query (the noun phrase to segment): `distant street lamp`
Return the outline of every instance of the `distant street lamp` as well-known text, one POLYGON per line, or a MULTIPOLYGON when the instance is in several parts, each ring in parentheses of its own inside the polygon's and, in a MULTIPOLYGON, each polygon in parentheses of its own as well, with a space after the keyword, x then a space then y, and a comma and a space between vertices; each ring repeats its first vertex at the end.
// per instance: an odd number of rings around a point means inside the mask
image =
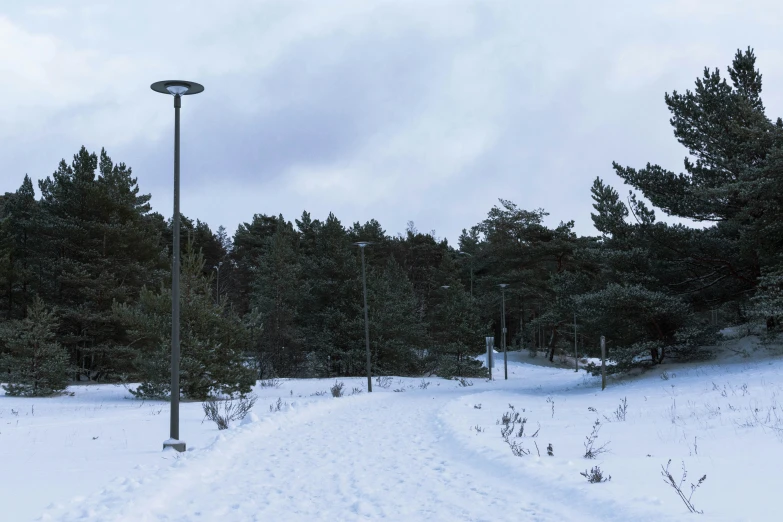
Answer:
POLYGON ((182 453, 186 450, 186 442, 179 440, 179 403, 180 397, 179 374, 180 352, 180 112, 182 96, 196 94, 203 91, 204 87, 198 83, 185 81, 159 81, 151 85, 151 89, 157 92, 169 95, 173 95, 175 112, 174 173, 174 197, 173 220, 172 289, 171 378, 171 401, 170 438, 163 443, 163 449, 170 447, 182 453))
POLYGON ((473 296, 473 258, 472 254, 466 253, 468 252, 459 251, 458 254, 470 257, 470 294, 472 298, 473 296))
POLYGON ((373 243, 361 241, 353 243, 353 244, 360 247, 362 263, 363 289, 364 299, 365 332, 366 334, 366 359, 368 387, 368 393, 372 391, 371 354, 370 355, 369 333, 368 307, 367 305, 367 295, 366 278, 365 263, 364 248, 373 243))
POLYGON ((212 267, 213 269, 217 271, 216 290, 216 302, 219 306, 220 299, 219 301, 219 293, 220 287, 219 288, 220 269, 221 265, 222 267, 223 262, 221 261, 216 265, 212 267))
POLYGON ((506 339, 505 314, 505 296, 504 292, 508 284, 500 284, 498 285, 501 289, 502 297, 501 328, 502 328, 502 345, 504 356, 504 366, 505 380, 509 379, 508 378, 507 360, 506 339))

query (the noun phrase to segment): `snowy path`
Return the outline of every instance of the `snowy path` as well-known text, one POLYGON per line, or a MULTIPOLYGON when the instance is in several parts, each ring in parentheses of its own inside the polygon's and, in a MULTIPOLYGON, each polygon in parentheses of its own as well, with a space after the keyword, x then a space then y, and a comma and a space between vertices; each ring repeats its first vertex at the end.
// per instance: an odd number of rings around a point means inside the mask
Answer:
POLYGON ((225 521, 296 520, 348 521, 353 520, 545 521, 590 520, 583 511, 579 513, 548 502, 546 508, 535 502, 543 497, 527 484, 523 487, 506 476, 510 471, 467 455, 437 418, 446 400, 455 399, 464 393, 434 395, 423 391, 404 394, 373 394, 328 401, 243 427, 200 455, 187 456, 159 474, 139 481, 128 479, 117 482, 75 506, 61 518, 55 514, 44 515, 43 520, 225 521))

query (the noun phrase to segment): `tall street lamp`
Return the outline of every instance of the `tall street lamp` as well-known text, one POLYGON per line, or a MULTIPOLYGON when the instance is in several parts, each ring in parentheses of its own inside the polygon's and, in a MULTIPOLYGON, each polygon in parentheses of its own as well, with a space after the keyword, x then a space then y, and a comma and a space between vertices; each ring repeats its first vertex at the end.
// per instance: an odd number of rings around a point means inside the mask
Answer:
POLYGON ((466 253, 468 252, 459 251, 458 254, 470 257, 470 294, 472 298, 473 296, 473 258, 472 254, 466 253))
POLYGON ((365 263, 364 248, 373 243, 361 241, 353 243, 353 244, 360 247, 362 263, 363 291, 364 299, 365 332, 366 336, 366 361, 368 385, 368 393, 372 392, 371 365, 371 359, 369 339, 369 323, 368 316, 367 295, 366 278, 365 263))
POLYGON ((160 81, 152 84, 151 89, 157 92, 169 95, 173 95, 175 112, 174 155, 174 197, 173 220, 172 287, 171 379, 171 401, 170 438, 163 443, 163 449, 170 447, 183 453, 186 449, 186 442, 179 440, 179 403, 180 397, 179 374, 180 352, 180 183, 180 112, 182 96, 197 94, 203 91, 204 87, 198 83, 187 81, 160 81))
POLYGON ((219 304, 219 292, 220 288, 219 286, 220 268, 224 262, 220 261, 217 265, 213 266, 213 269, 216 270, 217 274, 216 287, 216 304, 219 304))
POLYGON ((505 380, 509 379, 508 378, 507 360, 506 339, 505 314, 505 289, 509 284, 499 284, 498 286, 501 288, 502 298, 501 327, 502 331, 502 345, 504 356, 504 366, 505 380))

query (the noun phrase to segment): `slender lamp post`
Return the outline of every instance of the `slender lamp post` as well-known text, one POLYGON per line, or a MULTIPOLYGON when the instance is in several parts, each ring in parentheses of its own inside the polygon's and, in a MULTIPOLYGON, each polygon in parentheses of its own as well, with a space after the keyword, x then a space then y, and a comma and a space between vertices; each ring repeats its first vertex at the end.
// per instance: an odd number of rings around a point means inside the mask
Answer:
POLYGON ((504 368, 505 380, 509 379, 508 378, 507 360, 506 339, 505 314, 505 289, 509 284, 500 284, 498 285, 501 289, 502 297, 502 312, 501 317, 502 339, 502 344, 504 356, 504 368))
POLYGON ((220 288, 219 286, 220 268, 224 262, 220 261, 217 265, 213 266, 213 269, 217 271, 216 290, 216 303, 219 304, 219 292, 220 288))
POLYGON ((362 263, 363 291, 364 299, 365 332, 366 336, 366 362, 368 389, 368 393, 372 392, 371 367, 371 359, 369 339, 369 323, 368 316, 367 295, 366 278, 365 263, 364 248, 373 243, 361 241, 353 243, 353 244, 360 247, 362 263))
POLYGON ((574 332, 575 340, 574 338, 575 352, 575 372, 578 372, 578 356, 577 335, 577 331, 576 312, 574 312, 574 332))
POLYGON ((198 94, 204 90, 203 86, 195 82, 183 81, 159 81, 151 85, 151 89, 157 92, 169 95, 173 95, 175 112, 174 155, 174 195, 173 222, 172 285, 171 385, 171 401, 170 438, 163 443, 164 450, 169 447, 181 452, 186 451, 186 442, 179 440, 179 403, 180 397, 179 374, 180 352, 180 183, 180 112, 182 96, 198 94))
POLYGON ((473 263, 472 254, 466 253, 468 252, 459 251, 458 254, 470 257, 470 292, 472 298, 473 296, 473 263))

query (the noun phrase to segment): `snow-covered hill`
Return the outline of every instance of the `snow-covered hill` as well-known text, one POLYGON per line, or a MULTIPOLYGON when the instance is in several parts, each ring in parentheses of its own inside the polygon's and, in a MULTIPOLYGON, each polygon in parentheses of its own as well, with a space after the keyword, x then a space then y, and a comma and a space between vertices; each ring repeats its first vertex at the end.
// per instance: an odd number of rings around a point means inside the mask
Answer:
MULTIPOLYGON (((610 380, 607 390, 600 391, 600 380, 520 353, 509 353, 509 381, 497 370, 493 382, 476 379, 463 383, 435 378, 392 378, 385 389, 375 384, 373 394, 350 392, 367 384, 363 378, 343 379, 348 395, 335 399, 327 392, 334 380, 283 380, 279 388, 259 387, 252 420, 220 433, 212 422, 204 421, 200 403, 183 403, 181 432, 190 450, 183 455, 159 450, 168 433, 168 404, 131 400, 123 386, 71 386, 72 396, 44 399, 0 398, 0 519, 5 520, 185 521, 316 520, 432 520, 631 521, 690 520, 692 515, 661 474, 663 464, 679 482, 683 464, 689 473, 682 487, 686 498, 701 475, 708 477, 690 498, 705 520, 779 521, 775 494, 783 461, 783 361, 748 337, 731 343, 725 355, 706 364, 666 365, 638 376, 610 380), (607 444, 596 459, 584 459, 586 439, 599 421, 594 448, 607 444), (598 465, 612 481, 593 484, 580 474, 598 465), (520 414, 507 442, 501 435, 503 414, 511 418, 520 414), (269 410, 280 399, 280 411, 269 410)), ((496 359, 497 369, 502 370, 502 356, 496 359)))

